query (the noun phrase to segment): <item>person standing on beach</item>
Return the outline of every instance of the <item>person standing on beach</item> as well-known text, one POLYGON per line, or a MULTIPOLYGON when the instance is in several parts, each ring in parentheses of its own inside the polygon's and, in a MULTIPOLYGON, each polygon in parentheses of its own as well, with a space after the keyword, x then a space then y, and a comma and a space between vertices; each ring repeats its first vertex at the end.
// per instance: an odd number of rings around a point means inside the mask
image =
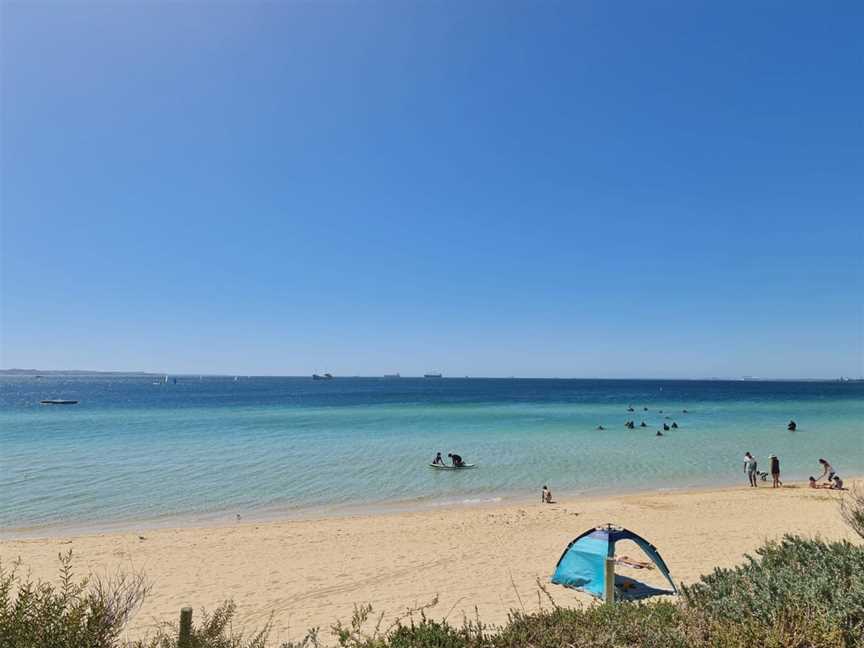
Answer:
POLYGON ((773 455, 769 455, 770 465, 770 472, 772 476, 773 483, 771 488, 777 488, 782 486, 782 482, 780 480, 780 465, 779 458, 772 454, 773 455))
POLYGON ((823 470, 822 474, 816 478, 816 481, 820 481, 824 477, 827 475, 827 480, 830 484, 835 474, 836 474, 833 468, 829 462, 823 458, 821 458, 817 461, 822 465, 823 470))
POLYGON ((748 477, 749 483, 751 487, 757 487, 757 461, 748 450, 744 456, 744 469, 748 477))

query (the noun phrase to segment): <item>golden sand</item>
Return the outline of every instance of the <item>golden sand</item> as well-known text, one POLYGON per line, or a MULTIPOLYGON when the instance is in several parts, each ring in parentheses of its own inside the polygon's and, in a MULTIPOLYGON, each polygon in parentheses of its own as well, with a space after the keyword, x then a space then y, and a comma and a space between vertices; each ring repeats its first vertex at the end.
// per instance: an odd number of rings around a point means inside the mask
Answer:
MULTIPOLYGON (((799 484, 776 490, 766 487, 637 494, 588 499, 572 499, 549 505, 531 503, 449 508, 432 511, 262 523, 238 523, 233 526, 167 529, 0 542, 0 557, 5 565, 19 556, 37 578, 55 578, 58 553, 73 549, 77 571, 103 573, 119 568, 143 570, 154 588, 128 631, 131 638, 146 634, 160 621, 175 620, 182 605, 212 609, 229 597, 238 603, 237 627, 261 627, 273 613, 274 640, 301 639, 307 628, 319 625, 325 633, 336 618, 349 619, 355 603, 369 603, 389 621, 409 606, 425 603, 437 595, 440 603, 428 614, 460 623, 464 614, 474 619, 476 605, 483 622, 502 623, 511 608, 537 609, 538 601, 537 579, 547 582, 563 549, 576 534, 609 521, 637 532, 658 547, 677 582, 689 583, 718 566, 732 566, 766 540, 793 533, 836 539, 853 537, 840 518, 838 492, 809 489, 799 484)), ((589 597, 550 584, 549 589, 559 604, 589 601, 589 597)), ((632 558, 643 558, 633 545, 618 548, 632 558)), ((621 572, 639 578, 645 576, 622 567, 621 572)), ((645 580, 659 585, 656 572, 645 580)))

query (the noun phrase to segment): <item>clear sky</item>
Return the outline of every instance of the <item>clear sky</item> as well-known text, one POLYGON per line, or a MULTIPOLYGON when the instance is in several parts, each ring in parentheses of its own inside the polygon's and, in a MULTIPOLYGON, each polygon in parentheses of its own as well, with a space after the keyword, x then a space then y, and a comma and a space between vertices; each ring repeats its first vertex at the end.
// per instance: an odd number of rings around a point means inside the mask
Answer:
POLYGON ((2 3, 0 148, 2 227, 2 367, 103 369, 245 374, 374 374, 442 370, 446 375, 630 377, 832 377, 864 373, 864 2, 405 2, 2 3))

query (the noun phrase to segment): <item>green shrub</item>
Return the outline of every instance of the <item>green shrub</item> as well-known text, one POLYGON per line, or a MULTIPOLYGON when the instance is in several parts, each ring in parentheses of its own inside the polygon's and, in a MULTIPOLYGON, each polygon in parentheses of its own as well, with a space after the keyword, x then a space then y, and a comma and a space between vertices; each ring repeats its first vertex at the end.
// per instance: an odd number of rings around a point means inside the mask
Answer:
POLYGON ((614 605, 594 605, 580 609, 558 608, 550 612, 539 612, 531 614, 515 613, 507 625, 500 630, 491 643, 494 648, 514 648, 518 647, 555 648, 562 646, 571 646, 575 648, 629 648, 635 646, 647 648, 686 648, 688 644, 680 628, 682 620, 678 606, 671 602, 657 601, 648 603, 621 603, 614 605))
POLYGON ((770 542, 757 550, 758 559, 748 556, 745 564, 732 569, 717 569, 698 583, 682 590, 685 608, 693 630, 697 628, 717 646, 746 644, 792 648, 799 646, 864 646, 864 548, 845 542, 828 543, 787 535, 781 542, 770 542))
POLYGON ((131 616, 140 606, 148 590, 142 574, 119 574, 105 578, 89 577, 76 581, 72 568, 72 551, 60 555, 60 576, 58 585, 41 581, 35 582, 28 576, 20 577, 18 562, 8 568, 0 563, 0 646, 12 648, 112 648, 117 645, 118 637, 131 616))
MULTIPOLYGON (((231 600, 221 605, 212 613, 202 612, 202 622, 193 625, 188 648, 266 648, 270 628, 269 624, 249 637, 245 637, 243 633, 234 631, 231 623, 236 611, 236 606, 231 600)), ((175 624, 165 624, 159 630, 155 636, 151 638, 134 642, 130 648, 178 648, 179 627, 175 624)))

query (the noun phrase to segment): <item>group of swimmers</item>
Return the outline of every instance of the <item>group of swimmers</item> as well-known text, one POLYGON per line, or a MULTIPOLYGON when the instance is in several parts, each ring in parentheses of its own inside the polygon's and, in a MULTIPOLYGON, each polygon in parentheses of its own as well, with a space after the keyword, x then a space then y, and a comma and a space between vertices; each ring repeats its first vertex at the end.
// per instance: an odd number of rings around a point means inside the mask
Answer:
MULTIPOLYGON (((447 457, 451 460, 453 467, 461 467, 465 465, 463 460, 461 456, 457 454, 453 453, 448 453, 447 457)), ((442 453, 438 452, 432 462, 433 465, 446 465, 442 457, 442 453)))
MULTIPOLYGON (((829 462, 822 457, 818 461, 823 470, 818 478, 809 476, 809 488, 823 488, 837 490, 845 490, 842 479, 838 476, 829 462), (824 477, 827 483, 817 484, 824 477)), ((749 485, 757 488, 757 478, 760 477, 767 481, 768 472, 759 472, 757 460, 749 451, 744 454, 744 470, 748 477, 749 485)), ((780 477, 780 462, 778 457, 772 454, 768 456, 773 489, 783 486, 780 477)))
MULTIPOLYGON (((671 426, 667 423, 663 422, 663 431, 668 431, 671 429, 678 429, 678 424, 674 421, 672 421, 671 426)), ((624 427, 628 429, 635 429, 636 427, 635 421, 629 420, 625 422, 624 427)), ((642 428, 648 427, 646 423, 643 420, 638 426, 642 428)), ((634 412, 635 410, 633 406, 629 405, 627 409, 628 412, 634 412)), ((662 431, 658 430, 656 432, 656 436, 664 436, 662 431)), ((599 425, 596 430, 606 430, 603 426, 599 425)), ((642 407, 643 411, 648 411, 648 407, 642 407)), ((688 413, 688 409, 683 409, 682 413, 688 413)), ((657 411, 662 415, 663 411, 662 409, 657 411)), ((664 416, 664 419, 670 419, 670 416, 664 416)))
MULTIPOLYGON (((671 426, 667 423, 663 422, 663 430, 668 431, 671 429, 677 429, 678 427, 677 423, 673 421, 671 426)), ((634 420, 630 420, 624 423, 624 427, 628 429, 635 429, 636 426, 634 420)), ((643 420, 638 427, 644 428, 648 426, 647 425, 643 420)), ((663 436, 662 432, 659 429, 656 433, 656 436, 663 436)), ((605 428, 601 425, 597 427, 597 430, 605 430, 605 428)))

